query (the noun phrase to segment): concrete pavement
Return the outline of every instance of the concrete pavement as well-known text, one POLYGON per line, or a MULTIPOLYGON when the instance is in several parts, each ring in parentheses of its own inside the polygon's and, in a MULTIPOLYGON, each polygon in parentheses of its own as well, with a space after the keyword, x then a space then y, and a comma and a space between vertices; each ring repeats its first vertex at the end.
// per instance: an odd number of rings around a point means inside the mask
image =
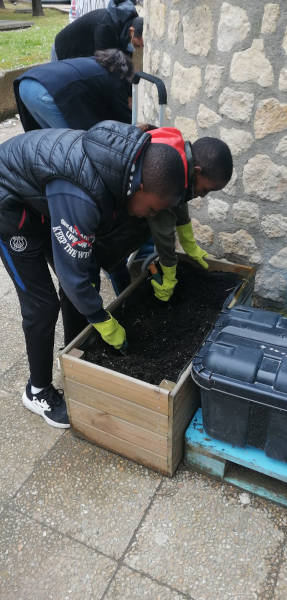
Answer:
MULTIPOLYGON (((75 437, 72 431, 61 431, 48 426, 45 421, 23 408, 20 398, 29 375, 16 293, 4 269, 0 266, 1 405, 0 504, 0 598, 7 600, 188 600, 287 600, 287 513, 285 509, 204 476, 192 472, 181 466, 172 480, 75 437)), ((12 119, 0 124, 0 141, 22 132, 19 120, 12 119)), ((108 281, 103 278, 103 294, 107 304, 113 295, 108 281)), ((62 327, 60 321, 57 328, 55 356, 62 343, 62 327)), ((55 360, 55 381, 61 382, 55 360)))

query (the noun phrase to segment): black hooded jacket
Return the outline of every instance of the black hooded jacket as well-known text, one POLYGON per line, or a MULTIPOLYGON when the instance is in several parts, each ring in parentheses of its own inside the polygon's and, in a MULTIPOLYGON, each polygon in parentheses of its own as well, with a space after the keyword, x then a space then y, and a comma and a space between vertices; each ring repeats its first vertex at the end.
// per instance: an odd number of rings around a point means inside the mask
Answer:
POLYGON ((131 53, 133 50, 130 40, 129 28, 132 24, 134 18, 138 16, 133 0, 111 0, 107 9, 100 9, 92 11, 75 20, 58 33, 55 38, 55 48, 58 60, 88 56, 92 56, 96 50, 101 50, 109 48, 116 48, 131 53))

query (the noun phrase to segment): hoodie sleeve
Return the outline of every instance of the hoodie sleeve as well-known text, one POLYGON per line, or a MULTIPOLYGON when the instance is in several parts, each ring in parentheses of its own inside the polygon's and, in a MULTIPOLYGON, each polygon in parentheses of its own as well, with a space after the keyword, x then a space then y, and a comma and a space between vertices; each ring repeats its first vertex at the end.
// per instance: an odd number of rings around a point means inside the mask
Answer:
POLYGON ((160 261, 163 265, 169 267, 175 265, 177 262, 176 249, 176 226, 188 223, 190 220, 188 209, 188 204, 185 203, 171 209, 167 209, 160 212, 154 217, 148 219, 150 230, 156 246, 160 261))
POLYGON ((165 266, 170 267, 176 264, 177 260, 175 248, 175 237, 176 217, 174 213, 170 208, 165 210, 161 211, 154 217, 148 219, 148 221, 151 232, 159 257, 160 262, 165 266))
POLYGON ((58 179, 46 184, 46 193, 51 221, 51 234, 54 263, 56 272, 64 292, 78 311, 86 317, 89 322, 100 322, 107 318, 108 314, 103 308, 102 298, 99 294, 100 284, 100 271, 93 256, 93 245, 100 220, 100 214, 96 204, 91 197, 80 188, 64 180, 58 179))

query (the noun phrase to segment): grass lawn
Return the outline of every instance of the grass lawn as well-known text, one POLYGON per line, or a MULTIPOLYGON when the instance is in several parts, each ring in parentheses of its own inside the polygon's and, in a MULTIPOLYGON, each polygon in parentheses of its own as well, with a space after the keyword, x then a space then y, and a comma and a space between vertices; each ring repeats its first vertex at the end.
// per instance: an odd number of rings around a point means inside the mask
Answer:
POLYGON ((11 31, 0 31, 0 70, 9 70, 31 65, 36 63, 47 62, 50 60, 50 54, 52 46, 56 33, 69 23, 68 14, 55 9, 45 8, 43 17, 32 17, 32 14, 27 14, 15 13, 15 8, 31 8, 31 4, 18 3, 14 5, 6 1, 5 8, 0 10, 0 20, 33 21, 34 25, 26 29, 19 29, 11 31))

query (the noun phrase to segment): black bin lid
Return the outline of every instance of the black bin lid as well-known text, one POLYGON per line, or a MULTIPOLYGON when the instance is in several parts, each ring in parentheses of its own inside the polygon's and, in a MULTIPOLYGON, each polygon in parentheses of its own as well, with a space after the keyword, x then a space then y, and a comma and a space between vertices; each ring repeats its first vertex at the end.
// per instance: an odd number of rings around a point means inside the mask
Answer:
POLYGON ((240 306, 221 313, 208 337, 193 359, 192 376, 199 386, 207 390, 214 390, 272 407, 287 410, 287 319, 276 313, 243 306, 240 306))

